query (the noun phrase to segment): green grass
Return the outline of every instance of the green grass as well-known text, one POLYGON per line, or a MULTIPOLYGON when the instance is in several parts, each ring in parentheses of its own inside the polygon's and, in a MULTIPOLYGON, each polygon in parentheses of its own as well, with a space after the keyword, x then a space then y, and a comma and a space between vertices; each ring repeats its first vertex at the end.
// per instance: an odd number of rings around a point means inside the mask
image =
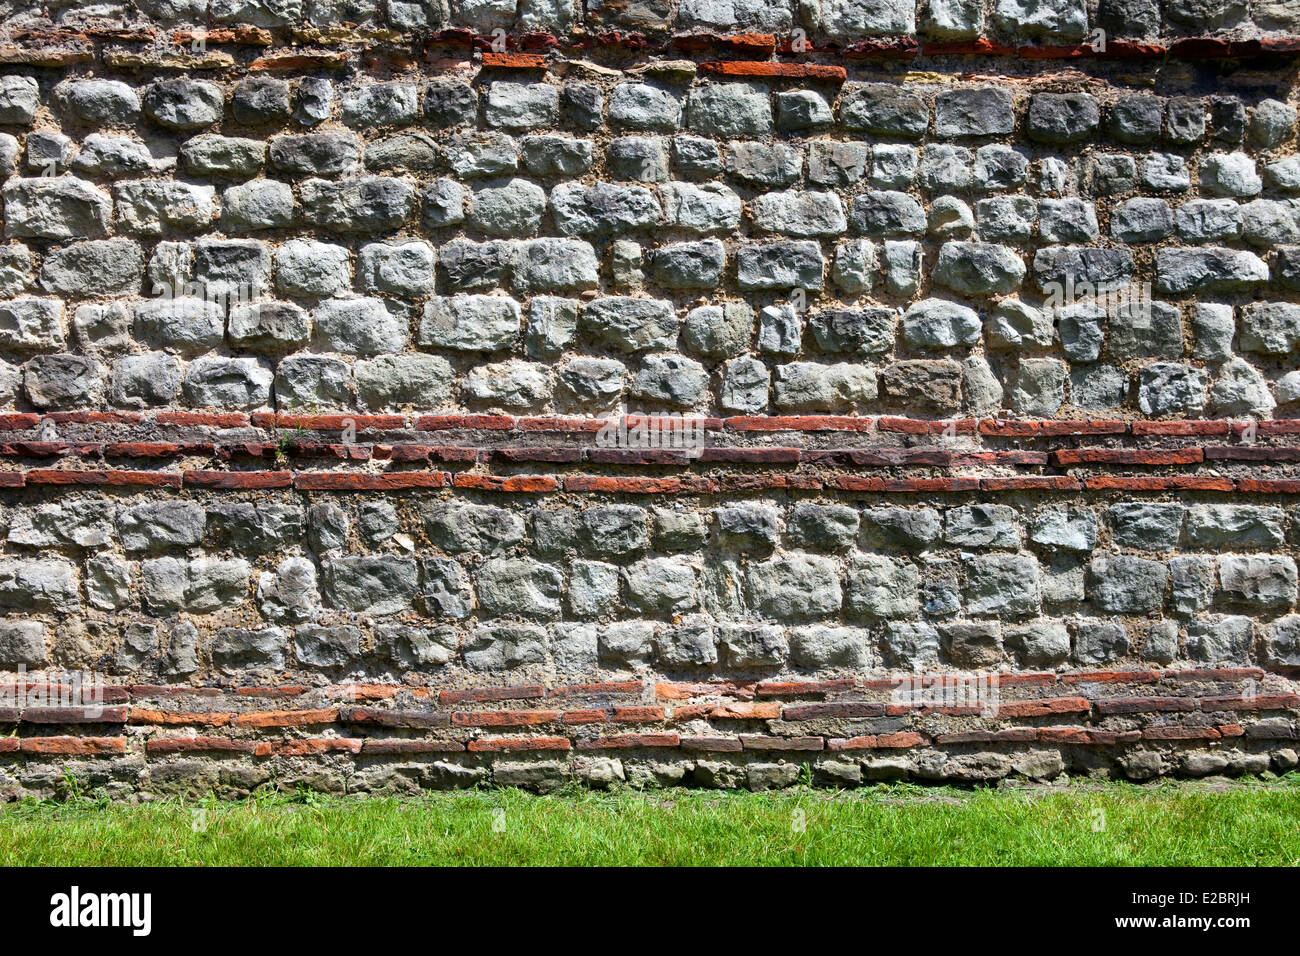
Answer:
POLYGON ((595 793, 576 791, 541 797, 510 791, 473 791, 404 799, 299 797, 264 797, 238 803, 164 801, 130 807, 81 798, 62 803, 20 802, 0 808, 0 865, 328 865, 739 864, 824 865, 1296 865, 1300 860, 1300 774, 1265 783, 1126 785, 1075 784, 1065 788, 969 791, 896 785, 844 793, 810 790, 763 794, 687 791, 595 793))

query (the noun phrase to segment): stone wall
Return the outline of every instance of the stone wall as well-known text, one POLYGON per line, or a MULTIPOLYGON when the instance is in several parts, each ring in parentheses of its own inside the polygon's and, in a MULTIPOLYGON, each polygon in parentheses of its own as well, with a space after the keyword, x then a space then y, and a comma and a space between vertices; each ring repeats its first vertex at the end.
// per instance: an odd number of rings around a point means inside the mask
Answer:
POLYGON ((0 794, 50 793, 72 776, 115 794, 306 787, 357 793, 493 783, 547 790, 565 782, 767 787, 898 778, 962 781, 1282 771, 1296 765, 1300 508, 1300 165, 1295 88, 1300 8, 1293 0, 995 0, 732 2, 316 2, 108 3, 83 6, 5 3, 0 40, 0 683, 0 794))

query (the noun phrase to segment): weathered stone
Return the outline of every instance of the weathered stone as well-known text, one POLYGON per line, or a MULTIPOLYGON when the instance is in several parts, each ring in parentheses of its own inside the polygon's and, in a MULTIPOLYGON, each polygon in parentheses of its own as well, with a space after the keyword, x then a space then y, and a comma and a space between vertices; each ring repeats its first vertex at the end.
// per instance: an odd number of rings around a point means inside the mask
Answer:
POLYGON ((1167 564, 1125 555, 1111 554, 1094 556, 1090 564, 1090 574, 1092 581, 1091 600, 1100 611, 1121 613, 1142 613, 1159 609, 1163 604, 1169 574, 1167 564))

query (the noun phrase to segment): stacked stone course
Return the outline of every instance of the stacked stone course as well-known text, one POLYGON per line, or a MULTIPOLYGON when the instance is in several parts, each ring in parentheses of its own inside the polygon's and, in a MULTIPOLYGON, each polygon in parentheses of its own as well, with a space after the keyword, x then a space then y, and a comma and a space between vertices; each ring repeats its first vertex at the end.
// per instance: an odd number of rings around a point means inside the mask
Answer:
POLYGON ((788 786, 802 776, 836 786, 893 778, 961 781, 1284 771, 1297 765, 1300 517, 1300 181, 1296 81, 1300 9, 1293 0, 679 0, 548 0, 107 2, 86 7, 4 3, 0 51, 0 716, 0 794, 51 793, 70 773, 117 795, 306 786, 352 793, 476 785, 788 786), (79 670, 105 675, 102 695, 68 685, 79 670))

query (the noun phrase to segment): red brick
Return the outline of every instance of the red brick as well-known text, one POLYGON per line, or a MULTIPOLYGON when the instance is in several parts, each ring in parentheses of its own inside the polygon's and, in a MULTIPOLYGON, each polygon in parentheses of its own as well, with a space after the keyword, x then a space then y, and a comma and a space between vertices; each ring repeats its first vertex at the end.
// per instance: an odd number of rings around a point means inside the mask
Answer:
POLYGON ((1004 688, 1022 686, 1050 686, 1055 684, 1057 680, 1057 674, 1049 672, 1035 673, 997 674, 997 686, 1004 688))
POLYGON ((547 694, 551 697, 565 696, 639 695, 645 686, 640 680, 635 681, 608 682, 568 685, 550 689, 547 694))
POLYGON ((1132 433, 1136 436, 1152 435, 1167 436, 1216 436, 1229 434, 1231 423, 1226 421, 1208 420, 1191 420, 1189 421, 1159 421, 1147 422, 1141 421, 1133 422, 1131 426, 1132 433))
POLYGON ((979 421, 979 430, 981 435, 1003 437, 1050 437, 1125 434, 1129 428, 1126 422, 1115 420, 1067 421, 1045 420, 999 420, 988 419, 979 421))
POLYGON ((20 472, 0 472, 0 487, 23 487, 25 483, 25 476, 20 472))
POLYGON ((311 738, 260 742, 255 751, 256 756, 306 756, 332 752, 359 753, 362 748, 363 740, 353 738, 311 738))
POLYGON ((21 430, 38 427, 40 421, 40 415, 25 413, 5 413, 0 415, 0 430, 21 430))
POLYGON ((172 425, 176 426, 229 428, 244 427, 250 424, 250 417, 244 413, 163 412, 159 412, 154 414, 154 423, 161 425, 172 425))
POLYGON ((877 419, 875 425, 877 431, 929 436, 951 434, 967 435, 976 433, 979 422, 974 419, 940 420, 919 419, 885 416, 877 419))
POLYGON ((777 719, 781 717, 782 705, 778 702, 733 702, 716 705, 709 711, 709 716, 713 719, 759 720, 766 719, 777 719))
POLYGON ((51 442, 39 441, 13 441, 0 444, 0 453, 7 457, 26 457, 53 458, 73 456, 78 457, 98 457, 102 449, 102 444, 95 442, 80 442, 76 443, 56 441, 51 442))
POLYGON ((537 448, 501 448, 484 450, 484 457, 507 462, 532 462, 571 463, 583 460, 585 449, 577 447, 541 447, 537 448))
POLYGON ((474 430, 485 430, 490 431, 513 430, 516 426, 516 418, 505 415, 444 415, 440 416, 423 416, 416 419, 414 428, 419 431, 474 430))
POLYGON ((1047 453, 1034 451, 998 451, 976 452, 934 448, 893 448, 859 449, 850 448, 807 451, 803 453, 804 460, 815 463, 876 467, 915 466, 946 467, 988 465, 1043 465, 1047 463, 1047 453))
POLYGON ((560 719, 560 712, 553 710, 540 710, 536 711, 499 711, 471 712, 459 711, 451 714, 451 725, 459 727, 520 727, 555 722, 560 719))
POLYGON ((1264 678, 1265 672, 1260 668, 1252 667, 1242 668, 1198 668, 1164 671, 1159 674, 1162 678, 1174 681, 1183 682, 1258 680, 1264 678))
POLYGON ((1002 718, 1042 717, 1055 714, 1086 713, 1090 710, 1089 700, 1081 697, 1068 697, 1066 698, 1038 699, 1012 702, 1000 702, 997 708, 997 717, 1002 718))
POLYGON ((571 749, 570 741, 563 737, 531 737, 529 738, 482 738, 469 741, 467 749, 471 752, 524 752, 547 751, 567 751, 571 749))
POLYGON ((817 416, 737 416, 724 419, 722 424, 728 429, 738 431, 870 431, 873 419, 842 416, 821 415, 817 416))
POLYGON ((876 493, 884 491, 886 483, 884 478, 837 474, 830 476, 825 480, 828 487, 843 491, 858 492, 871 492, 876 493))
POLYGON ((1246 493, 1275 494, 1300 494, 1300 480, 1292 479, 1247 479, 1243 478, 1236 481, 1236 489, 1241 492, 1246 493))
POLYGON ((286 457, 305 459, 334 459, 342 461, 367 461, 371 459, 372 453, 370 445, 346 443, 313 443, 295 442, 289 444, 283 453, 286 457))
POLYGON ((1266 436, 1300 434, 1300 419, 1274 419, 1247 423, 1233 423, 1232 428, 1233 434, 1241 436, 1249 429, 1253 429, 1257 435, 1266 436))
POLYGON ((1201 448, 1164 449, 1101 448, 1082 448, 1078 449, 1061 449, 1051 452, 1053 464, 1064 466, 1087 464, 1121 464, 1143 466, 1163 466, 1201 463, 1204 457, 1201 448))
POLYGON ((899 689, 910 678, 898 677, 891 678, 871 679, 863 680, 862 683, 863 688, 874 691, 881 690, 892 692, 899 689))
POLYGON ((293 473, 286 471, 237 472, 186 470, 183 474, 184 484, 196 487, 214 489, 258 489, 291 487, 293 483, 293 473))
POLYGON ((829 65, 771 62, 723 61, 707 61, 699 65, 702 72, 730 76, 787 77, 838 83, 843 83, 847 77, 844 67, 829 65))
POLYGON ((64 737, 47 737, 21 738, 21 752, 35 754, 76 755, 120 754, 126 752, 126 739, 119 737, 110 738, 98 737, 64 737))
POLYGON ((1023 45, 1018 47, 1016 52, 1018 56, 1024 59, 1070 59, 1091 56, 1095 52, 1092 46, 1085 44, 1073 45, 1023 45))
POLYGON ((1300 460, 1300 447, 1288 446, 1245 445, 1227 445, 1223 446, 1208 446, 1203 449, 1206 460, 1285 462, 1292 462, 1300 460))
POLYGON ((263 728, 303 726, 323 724, 336 722, 340 719, 338 707, 312 710, 294 711, 257 712, 236 715, 234 722, 236 726, 263 728))
POLYGON ((415 729, 440 728, 450 726, 451 722, 450 716, 447 712, 419 710, 398 710, 356 707, 344 712, 341 716, 342 722, 349 724, 371 725, 392 728, 415 729))
POLYGON ((524 49, 544 49, 557 48, 561 46, 560 40, 549 33, 533 32, 517 37, 518 45, 524 49))
POLYGON ((700 462, 783 464, 792 464, 800 462, 801 449, 780 447, 746 448, 707 447, 700 450, 699 457, 700 462))
POLYGON ((894 493, 916 493, 976 491, 980 488, 980 481, 976 478, 902 478, 898 479, 884 479, 882 491, 894 493))
POLYGON ((1166 47, 1162 44, 1158 43, 1117 40, 1108 38, 1104 50, 1098 52, 1101 57, 1133 59, 1163 58, 1166 54, 1166 47))
POLYGON ((1279 37, 1263 37, 1258 40, 1262 53, 1293 53, 1300 52, 1300 36, 1283 36, 1279 37))
POLYGON ((22 711, 22 722, 28 724, 106 724, 127 722, 128 707, 93 707, 29 707, 22 711))
POLYGON ((122 486, 159 487, 181 487, 182 475, 178 473, 114 470, 82 470, 30 469, 25 474, 26 483, 30 485, 122 486))
POLYGON ((753 699, 755 682, 749 681, 718 681, 706 683, 662 682, 655 683, 655 696, 660 699, 682 700, 705 696, 725 696, 746 699, 753 699))
POLYGON ((912 60, 920 53, 920 44, 913 37, 899 37, 862 40, 851 43, 843 49, 842 55, 849 59, 858 60, 869 59, 912 60))
POLYGON ((333 70, 343 68, 351 57, 351 53, 346 51, 323 51, 307 53, 290 53, 274 54, 257 58, 248 67, 249 72, 262 72, 283 71, 297 73, 305 73, 317 70, 333 70))
POLYGON ((569 725, 582 725, 608 722, 609 716, 608 711, 601 709, 587 709, 583 710, 566 711, 562 717, 562 722, 569 725))
POLYGON ((927 56, 950 55, 976 55, 980 56, 1003 55, 1010 55, 1016 52, 1015 47, 1004 45, 982 37, 971 40, 936 42, 926 42, 923 47, 923 54, 927 56))
POLYGON ((317 472, 297 474, 294 478, 294 487, 300 490, 384 491, 418 488, 445 488, 450 482, 450 473, 435 471, 431 472, 399 472, 380 474, 352 472, 317 472))
POLYGON ((1202 58, 1219 58, 1233 56, 1233 44, 1225 39, 1205 37, 1188 37, 1175 40, 1170 44, 1168 51, 1171 57, 1202 58))
POLYGON ((277 456, 278 446, 270 442, 250 442, 226 443, 216 448, 216 457, 220 460, 252 459, 273 461, 277 456))
POLYGON ((843 67, 823 64, 792 64, 792 62, 764 62, 708 61, 698 65, 706 73, 716 73, 733 77, 789 77, 834 83, 843 83, 848 75, 843 67))
POLYGON ((852 678, 836 679, 837 680, 805 682, 783 681, 762 681, 757 685, 756 692, 758 697, 810 696, 852 690, 856 684, 852 678))
POLYGON ((478 448, 467 446, 435 446, 412 444, 401 444, 393 445, 377 444, 372 447, 372 459, 377 460, 393 461, 400 463, 425 463, 431 461, 472 463, 478 460, 480 453, 478 448))
POLYGON ((132 707, 130 711, 129 723, 137 725, 180 726, 207 726, 216 727, 229 725, 235 716, 231 713, 206 711, 196 712, 178 712, 132 707))
POLYGON ((1067 476, 1029 475, 1001 478, 980 478, 980 489, 987 491, 1019 491, 1030 490, 1075 491, 1081 490, 1083 486, 1077 479, 1067 476))
POLYGON ((556 491, 560 488, 557 479, 545 476, 500 476, 477 474, 457 473, 453 475, 452 482, 455 487, 507 493, 543 493, 556 491))
POLYGON ((270 46, 274 40, 270 31, 250 25, 201 30, 178 30, 171 33, 171 41, 174 46, 190 46, 196 41, 203 44, 270 46))
POLYGON ((539 685, 520 685, 522 686, 488 687, 456 691, 441 691, 438 696, 439 702, 443 705, 472 702, 495 702, 507 700, 520 700, 541 698, 545 696, 545 689, 539 685))
POLYGON ((482 66, 486 68, 509 69, 543 70, 547 69, 547 62, 545 57, 539 54, 521 53, 506 53, 486 51, 482 53, 482 66))
POLYGON ((428 39, 428 44, 441 44, 453 46, 473 47, 477 39, 476 35, 471 29, 454 27, 434 32, 428 39))
POLYGON ((350 700, 380 700, 391 699, 399 695, 405 689, 397 685, 383 684, 363 684, 352 683, 341 685, 332 685, 324 689, 325 694, 350 700))
POLYGON ((1232 479, 1193 475, 1187 476, 1158 476, 1130 477, 1102 475, 1085 478, 1084 487, 1088 490, 1159 491, 1231 491, 1235 488, 1232 479))
MULTIPOLYGON (((662 423, 661 417, 653 414, 638 414, 623 415, 622 421, 627 429, 647 428, 652 431, 659 430, 662 423)), ((719 418, 695 416, 678 420, 681 426, 704 431, 720 431, 723 426, 723 420, 719 418)))
POLYGON ((1300 695, 1289 694, 1263 694, 1248 698, 1242 697, 1202 698, 1199 702, 1201 711, 1263 711, 1293 709, 1300 707, 1300 695))
POLYGON ((695 52, 713 50, 765 57, 769 56, 776 50, 776 38, 773 34, 753 33, 719 35, 710 33, 676 34, 671 41, 671 45, 677 49, 695 52))
POLYGON ((694 477, 653 478, 574 475, 563 478, 565 491, 640 494, 706 494, 717 491, 717 482, 710 479, 694 477))
POLYGON ((637 723, 658 722, 665 719, 665 712, 663 708, 658 706, 615 706, 612 711, 612 720, 617 723, 637 723))
POLYGON ((48 419, 59 425, 139 425, 145 417, 137 411, 46 411, 41 419, 48 419))
POLYGON ((1160 679, 1162 673, 1151 670, 1107 670, 1105 671, 1081 671, 1064 673, 1060 675, 1061 681, 1066 684, 1091 683, 1151 683, 1160 679))

